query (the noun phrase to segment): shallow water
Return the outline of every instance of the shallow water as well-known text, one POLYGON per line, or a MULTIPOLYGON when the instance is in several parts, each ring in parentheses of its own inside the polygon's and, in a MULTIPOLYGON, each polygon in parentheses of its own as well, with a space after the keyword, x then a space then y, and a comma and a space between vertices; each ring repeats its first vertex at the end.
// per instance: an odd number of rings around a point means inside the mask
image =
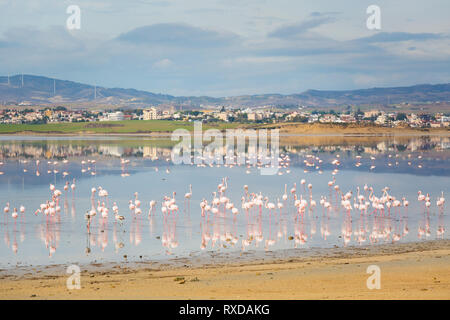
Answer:
POLYGON ((97 138, 51 137, 1 136, 0 141, 0 198, 1 210, 0 232, 3 238, 0 248, 0 267, 9 268, 19 265, 78 264, 98 262, 163 260, 169 257, 188 257, 203 251, 209 252, 272 251, 294 248, 320 248, 367 245, 398 242, 424 241, 442 238, 448 239, 448 204, 437 208, 436 201, 443 191, 445 197, 449 193, 450 161, 450 141, 448 137, 426 137, 326 138, 290 137, 280 142, 281 154, 290 156, 278 175, 264 176, 254 167, 199 167, 192 165, 173 165, 169 158, 173 142, 163 139, 117 137, 102 139, 97 138), (352 191, 351 204, 359 186, 361 194, 367 199, 370 192, 363 189, 365 184, 372 187, 376 196, 381 197, 386 186, 390 195, 401 201, 404 196, 409 202, 408 206, 374 211, 371 206, 366 212, 354 208, 348 211, 341 206, 341 195, 333 188, 338 185, 343 194, 352 191), (225 194, 240 212, 235 216, 221 204, 218 214, 208 213, 202 218, 200 204, 203 198, 211 202, 218 185, 227 177, 227 188, 225 194), (249 193, 261 194, 277 206, 278 199, 284 206, 281 210, 255 206, 248 212, 241 208, 241 198, 245 195, 243 185, 248 185, 249 193), (84 215, 92 207, 91 188, 100 186, 108 191, 108 198, 100 199, 95 194, 94 207, 104 201, 109 210, 108 218, 102 218, 100 212, 93 218, 89 229, 84 215), (62 210, 53 216, 35 212, 41 204, 51 199, 50 183, 62 192, 58 204, 62 210), (297 198, 310 199, 308 184, 312 184, 311 195, 317 206, 298 213, 290 192, 295 182, 297 198), (172 197, 174 191, 179 210, 163 218, 161 206, 164 196, 172 197), (143 213, 137 215, 131 212, 128 205, 137 191, 143 213), (419 190, 430 195, 431 206, 427 208, 417 199, 419 190), (115 221, 112 208, 115 201, 125 219, 122 223, 115 221), (14 207, 18 209, 23 204, 26 212, 15 219, 11 216, 14 207), (322 195, 332 205, 328 210, 319 203, 322 195), (156 200, 157 206, 149 217, 149 200, 156 200), (337 168, 335 184, 330 188, 327 183, 333 179, 332 171, 337 168), (192 184, 192 198, 187 202, 183 197, 189 190, 192 184), (289 197, 287 201, 282 200, 286 183, 289 197), (10 211, 6 214, 2 209, 10 202, 10 211), (70 187, 74 177, 76 186, 73 192, 70 187), (63 188, 67 180, 70 184, 66 193, 63 188), (331 163, 336 158, 341 162, 338 166, 331 163), (303 186, 301 179, 307 180, 303 186))

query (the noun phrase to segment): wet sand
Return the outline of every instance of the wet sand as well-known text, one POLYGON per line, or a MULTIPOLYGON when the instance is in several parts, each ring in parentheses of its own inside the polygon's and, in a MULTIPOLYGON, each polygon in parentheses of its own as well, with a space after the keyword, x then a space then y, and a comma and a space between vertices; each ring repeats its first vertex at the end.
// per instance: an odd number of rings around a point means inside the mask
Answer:
POLYGON ((0 270, 0 299, 450 299, 450 239, 425 242, 359 247, 326 249, 315 255, 298 255, 306 251, 290 249, 289 253, 282 258, 265 254, 263 258, 235 258, 230 263, 227 257, 189 264, 189 259, 178 259, 176 264, 154 264, 150 262, 135 264, 124 263, 81 266, 81 290, 68 290, 66 286, 66 266, 52 266, 41 269, 28 267, 24 269, 0 270), (368 290, 366 283, 369 276, 366 272, 369 265, 378 265, 381 270, 381 289, 368 290))

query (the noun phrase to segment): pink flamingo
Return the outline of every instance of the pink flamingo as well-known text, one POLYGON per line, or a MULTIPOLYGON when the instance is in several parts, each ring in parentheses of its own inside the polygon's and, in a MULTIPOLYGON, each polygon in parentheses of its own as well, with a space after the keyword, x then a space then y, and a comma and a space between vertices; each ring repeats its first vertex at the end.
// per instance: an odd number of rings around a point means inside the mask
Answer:
POLYGON ((151 200, 149 203, 150 208, 149 210, 149 214, 150 216, 153 211, 156 204, 156 201, 155 200, 151 200))
POLYGON ((17 208, 14 208, 12 214, 12 218, 16 219, 18 216, 17 208))
POLYGON ((6 205, 4 208, 4 213, 9 213, 10 209, 10 205, 8 201, 6 205))

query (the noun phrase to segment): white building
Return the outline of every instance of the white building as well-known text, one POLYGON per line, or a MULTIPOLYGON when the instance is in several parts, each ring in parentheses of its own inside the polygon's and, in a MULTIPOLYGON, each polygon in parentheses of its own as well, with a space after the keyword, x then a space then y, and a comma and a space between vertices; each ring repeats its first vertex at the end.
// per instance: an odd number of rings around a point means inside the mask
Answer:
POLYGON ((379 115, 375 121, 375 123, 381 125, 386 124, 387 120, 388 120, 386 115, 384 114, 380 114, 382 115, 379 115))
POLYGON ((154 120, 158 118, 157 113, 157 109, 153 107, 151 107, 151 108, 143 110, 143 120, 154 120))
POLYGON ((120 121, 124 120, 124 116, 123 112, 119 111, 115 112, 108 113, 107 116, 106 114, 107 121, 120 121))

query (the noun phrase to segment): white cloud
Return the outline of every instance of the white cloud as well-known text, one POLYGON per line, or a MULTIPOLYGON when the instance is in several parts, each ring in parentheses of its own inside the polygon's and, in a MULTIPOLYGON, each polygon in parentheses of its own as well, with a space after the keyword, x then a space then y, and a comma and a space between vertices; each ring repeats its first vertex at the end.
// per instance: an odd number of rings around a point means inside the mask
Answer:
POLYGON ((82 10, 82 29, 72 33, 65 31, 66 7, 74 1, 47 0, 37 1, 21 0, 0 0, 0 62, 0 74, 19 72, 56 76, 60 78, 117 87, 127 87, 174 94, 188 93, 221 95, 270 92, 293 93, 311 88, 324 89, 351 89, 357 87, 409 84, 413 81, 422 82, 448 81, 450 70, 450 43, 448 39, 448 17, 443 19, 443 11, 450 6, 449 0, 428 0, 430 9, 414 15, 417 10, 409 6, 412 1, 400 0, 382 5, 383 31, 377 33, 369 32, 365 26, 365 6, 349 0, 335 1, 327 0, 314 2, 285 0, 273 1, 249 0, 193 0, 188 2, 181 0, 90 0, 76 0, 82 10), (394 16, 401 20, 409 19, 407 27, 416 26, 410 30, 393 20, 394 16))
POLYGON ((281 63, 286 62, 293 61, 296 59, 292 57, 275 56, 273 57, 239 57, 231 59, 225 59, 222 63, 226 66, 230 66, 242 64, 264 64, 281 63))
POLYGON ((390 43, 378 44, 378 46, 382 48, 387 52, 397 56, 402 57, 419 60, 422 59, 447 60, 448 62, 450 59, 450 42, 448 38, 447 39, 423 41, 406 41, 398 43, 390 43))
POLYGON ((160 60, 154 63, 153 65, 154 67, 164 69, 169 67, 173 65, 173 62, 169 59, 165 58, 165 59, 160 60))

